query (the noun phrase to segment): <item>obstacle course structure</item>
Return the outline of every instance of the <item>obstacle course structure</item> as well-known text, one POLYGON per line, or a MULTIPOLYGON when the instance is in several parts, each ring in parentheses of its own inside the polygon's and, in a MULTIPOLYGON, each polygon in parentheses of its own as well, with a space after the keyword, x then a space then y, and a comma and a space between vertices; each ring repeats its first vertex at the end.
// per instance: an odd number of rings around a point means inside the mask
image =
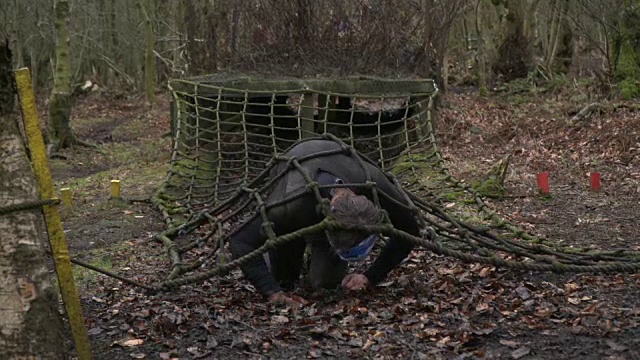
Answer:
MULTIPOLYGON (((431 122, 433 98, 437 91, 432 80, 390 80, 371 78, 360 78, 336 80, 326 79, 255 79, 243 76, 216 75, 186 80, 175 80, 169 83, 174 95, 172 110, 172 129, 175 136, 172 166, 167 190, 187 191, 182 203, 188 207, 195 197, 212 204, 224 200, 240 187, 249 183, 265 166, 272 157, 280 154, 296 141, 324 133, 332 133, 385 168, 389 168, 400 155, 416 146, 428 136, 427 122, 431 122)), ((195 211, 187 207, 187 212, 195 211)))
MULTIPOLYGON (((153 286, 164 289, 205 280, 251 260, 288 241, 304 241, 306 235, 342 227, 329 216, 321 223, 286 234, 278 234, 267 230, 269 237, 263 246, 238 259, 230 259, 225 249, 232 234, 249 219, 261 218, 265 229, 271 225, 267 210, 276 205, 266 201, 274 183, 284 175, 283 171, 274 174, 273 170, 283 166, 290 171, 300 171, 299 162, 308 160, 283 156, 287 148, 297 142, 316 138, 331 139, 341 144, 340 151, 385 170, 387 176, 406 191, 412 210, 422 226, 421 236, 414 236, 395 229, 390 223, 359 229, 413 242, 432 252, 466 261, 527 270, 562 272, 634 272, 640 269, 640 255, 635 252, 570 248, 526 232, 494 213, 484 201, 483 196, 470 185, 454 177, 449 171, 436 144, 433 105, 437 89, 430 80, 390 80, 366 78, 339 80, 316 79, 294 80, 253 79, 248 77, 219 75, 171 82, 174 98, 173 116, 174 144, 171 165, 167 178, 154 200, 164 216, 169 229, 155 237, 165 245, 173 265, 167 280, 153 286), (451 195, 455 195, 458 203, 474 204, 478 217, 463 219, 445 204, 451 195)), ((303 174, 307 182, 307 193, 315 195, 321 207, 323 200, 318 195, 319 184, 303 174)), ((374 182, 366 181, 361 186, 381 196, 374 182)), ((313 154, 310 158, 332 154, 313 154)))

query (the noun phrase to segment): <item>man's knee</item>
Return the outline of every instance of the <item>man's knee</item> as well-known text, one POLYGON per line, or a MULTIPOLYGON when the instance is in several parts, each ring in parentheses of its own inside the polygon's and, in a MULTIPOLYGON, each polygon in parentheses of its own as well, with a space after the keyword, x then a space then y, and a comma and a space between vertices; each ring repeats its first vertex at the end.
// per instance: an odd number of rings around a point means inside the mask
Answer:
POLYGON ((339 286, 342 280, 344 273, 336 274, 328 274, 317 274, 315 277, 314 274, 310 274, 310 281, 313 288, 320 289, 320 288, 327 289, 334 289, 339 286))
POLYGON ((311 284, 314 288, 319 288, 332 289, 339 286, 347 271, 347 264, 335 258, 323 256, 314 257, 312 253, 312 257, 309 272, 309 277, 311 284))
POLYGON ((336 255, 327 241, 323 233, 308 238, 311 244, 311 250, 308 276, 311 284, 315 288, 333 289, 339 286, 347 271, 347 264, 336 255))

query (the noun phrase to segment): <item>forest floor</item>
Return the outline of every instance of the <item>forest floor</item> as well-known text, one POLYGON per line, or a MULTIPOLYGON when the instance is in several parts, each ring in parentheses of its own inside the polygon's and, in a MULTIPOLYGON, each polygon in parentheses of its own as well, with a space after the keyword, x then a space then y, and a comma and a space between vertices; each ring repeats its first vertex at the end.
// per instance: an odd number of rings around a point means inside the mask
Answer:
MULTIPOLYGON (((153 294, 79 267, 74 270, 96 359, 117 359, 372 358, 444 359, 487 358, 524 359, 640 359, 640 274, 592 275, 562 275, 509 270, 456 261, 417 249, 380 287, 360 293, 297 290, 313 304, 300 309, 267 304, 237 271, 196 286, 185 286, 174 292, 153 294)), ((619 103, 578 122, 569 121, 580 108, 591 102, 579 89, 557 93, 498 93, 482 98, 473 89, 452 89, 443 99, 438 117, 438 139, 448 166, 457 177, 467 180, 484 177, 492 163, 508 154, 512 155, 505 198, 487 200, 493 210, 529 231, 568 246, 639 250, 640 178, 640 111, 619 103), (551 197, 537 196, 536 173, 550 171, 551 197), (589 173, 595 171, 602 173, 602 191, 589 191, 589 173)), ((70 187, 74 195, 74 209, 63 211, 65 231, 74 257, 146 283, 163 279, 170 265, 163 249, 152 237, 165 228, 159 212, 144 202, 109 201, 109 180, 120 179, 124 198, 148 198, 164 180, 170 157, 169 120, 168 96, 160 93, 157 105, 150 111, 140 97, 99 95, 82 98, 74 108, 72 126, 82 139, 99 143, 103 153, 84 148, 66 150, 51 165, 57 187, 70 187)))

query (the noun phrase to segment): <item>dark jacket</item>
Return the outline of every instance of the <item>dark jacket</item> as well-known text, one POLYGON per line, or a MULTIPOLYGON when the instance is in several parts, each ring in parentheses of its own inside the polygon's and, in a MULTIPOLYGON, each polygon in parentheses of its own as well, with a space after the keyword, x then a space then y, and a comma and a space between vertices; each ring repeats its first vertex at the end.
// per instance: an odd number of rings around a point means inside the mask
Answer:
MULTIPOLYGON (((268 205, 288 197, 301 195, 296 199, 268 210, 268 217, 273 223, 277 235, 286 234, 322 221, 324 216, 318 212, 317 201, 314 195, 306 190, 307 183, 301 173, 295 169, 291 169, 275 183, 272 191, 267 200, 268 205)), ((371 180, 377 184, 377 188, 400 203, 407 204, 407 200, 403 193, 378 167, 364 160, 366 170, 362 167, 362 163, 345 153, 340 153, 302 161, 300 165, 312 180, 317 180, 320 172, 329 173, 340 179, 346 184, 358 184, 367 182, 367 170, 371 180)), ((365 274, 373 286, 379 282, 408 255, 414 244, 400 239, 391 239, 365 274)), ((261 230, 262 221, 259 216, 246 224, 231 237, 230 244, 233 257, 238 258, 265 244, 266 237, 261 230)), ((281 290, 276 280, 269 271, 263 257, 241 267, 250 282, 263 294, 269 295, 281 290)), ((384 196, 380 196, 380 206, 387 212, 394 227, 414 235, 419 235, 419 229, 416 219, 410 211, 390 201, 384 196)), ((306 155, 338 149, 342 146, 331 140, 314 140, 301 142, 284 155, 288 157, 294 156, 300 159, 306 155)), ((287 169, 287 162, 279 162, 269 173, 273 177, 287 169)), ((355 193, 366 196, 373 201, 370 190, 354 188, 355 193)), ((322 194, 328 197, 326 191, 322 194)))

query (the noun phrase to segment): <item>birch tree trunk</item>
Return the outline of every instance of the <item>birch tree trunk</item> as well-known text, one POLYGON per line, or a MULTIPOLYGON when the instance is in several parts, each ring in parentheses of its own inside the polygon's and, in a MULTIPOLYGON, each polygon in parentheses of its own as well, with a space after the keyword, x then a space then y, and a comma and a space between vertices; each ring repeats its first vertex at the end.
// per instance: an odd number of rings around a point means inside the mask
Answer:
MULTIPOLYGON (((49 281, 50 276, 45 263, 43 221, 42 212, 38 209, 0 214, 0 233, 2 237, 0 244, 0 359, 65 359, 62 321, 58 309, 58 295, 56 289, 49 281)), ((13 91, 10 54, 7 44, 0 46, 0 205, 5 206, 38 199, 35 182, 13 111, 15 95, 13 91)))
POLYGON ((55 0, 55 24, 57 40, 56 47, 56 63, 54 81, 54 85, 49 105, 49 120, 47 124, 48 131, 50 136, 49 141, 54 150, 72 146, 77 142, 76 138, 70 126, 71 100, 70 81, 71 64, 70 57, 70 36, 69 32, 70 10, 68 0, 55 0))

